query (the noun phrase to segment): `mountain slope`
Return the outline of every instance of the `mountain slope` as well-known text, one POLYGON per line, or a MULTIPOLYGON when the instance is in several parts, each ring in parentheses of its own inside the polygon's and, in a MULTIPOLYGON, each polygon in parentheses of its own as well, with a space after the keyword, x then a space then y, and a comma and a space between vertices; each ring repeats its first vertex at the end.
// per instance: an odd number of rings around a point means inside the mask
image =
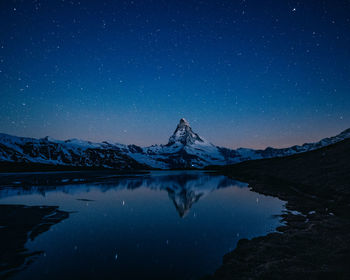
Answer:
POLYGON ((121 169, 131 169, 142 168, 143 166, 123 152, 117 146, 106 143, 95 143, 73 139, 71 140, 61 141, 48 138, 38 139, 11 136, 6 134, 0 134, 0 162, 21 163, 29 163, 53 165, 83 167, 95 167, 121 169))
POLYGON ((338 135, 333 137, 323 139, 315 143, 307 143, 301 146, 294 146, 289 148, 277 149, 269 147, 264 150, 257 150, 244 148, 240 148, 235 150, 216 146, 201 137, 193 131, 189 124, 185 119, 181 119, 176 129, 166 145, 156 145, 149 147, 141 148, 137 151, 129 152, 128 155, 140 163, 145 164, 154 168, 168 169, 175 168, 202 168, 211 165, 222 165, 233 164, 250 160, 279 157, 287 156, 317 149, 350 138, 350 128, 344 131, 338 135))
POLYGON ((349 261, 350 251, 350 160, 350 139, 345 140, 319 149, 282 158, 265 159, 241 163, 234 165, 217 168, 225 174, 232 178, 248 182, 250 187, 257 192, 278 197, 287 202, 286 211, 281 217, 285 224, 276 232, 249 240, 243 239, 239 241, 235 250, 225 255, 221 266, 212 276, 205 279, 217 279, 224 280, 232 279, 232 274, 237 279, 350 279, 349 261))
MULTIPOLYGON (((212 164, 225 164, 225 157, 220 152, 218 148, 201 137, 197 134, 193 132, 189 124, 185 119, 181 119, 176 129, 166 145, 156 145, 144 148, 143 151, 147 156, 142 163, 149 165, 156 168, 200 168, 212 164)), ((132 153, 128 154, 136 160, 140 161, 139 155, 132 153)))
POLYGON ((287 156, 317 149, 343 140, 350 137, 350 129, 346 130, 338 135, 330 138, 326 138, 316 143, 308 143, 301 146, 294 146, 289 148, 277 149, 269 147, 264 150, 258 150, 242 148, 234 150, 216 146, 206 140, 193 131, 189 124, 185 119, 181 119, 173 134, 166 145, 155 145, 148 147, 141 147, 134 145, 112 144, 107 142, 95 143, 74 139, 63 141, 52 139, 48 137, 39 139, 12 136, 5 134, 0 134, 0 162, 5 163, 21 163, 44 164, 59 166, 65 166, 99 168, 128 169, 153 168, 162 169, 195 168, 203 168, 209 165, 224 165, 237 163, 250 160, 287 156))
POLYGON ((284 185, 295 185, 299 192, 307 196, 317 196, 326 199, 332 199, 337 204, 345 199, 350 201, 350 163, 349 159, 350 153, 350 138, 345 140, 314 150, 285 157, 274 158, 243 162, 235 165, 219 166, 216 168, 228 175, 235 176, 241 180, 248 181, 252 180, 269 184, 277 182, 279 190, 284 185))

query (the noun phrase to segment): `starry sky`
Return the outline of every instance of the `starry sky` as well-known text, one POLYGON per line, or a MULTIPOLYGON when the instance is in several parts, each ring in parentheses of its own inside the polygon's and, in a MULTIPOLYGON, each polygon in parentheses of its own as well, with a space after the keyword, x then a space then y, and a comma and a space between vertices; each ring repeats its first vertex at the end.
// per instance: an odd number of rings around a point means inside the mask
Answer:
POLYGON ((48 136, 58 139, 78 138, 95 141, 108 141, 145 146, 153 144, 167 143, 181 117, 187 118, 195 132, 215 144, 232 148, 242 147, 263 148, 268 146, 281 147, 312 141, 337 134, 350 126, 350 1, 332 0, 287 1, 271 0, 220 1, 216 0, 194 1, 190 0, 78 1, 33 0, 13 1, 5 0, 0 2, 0 132, 38 138, 48 136))

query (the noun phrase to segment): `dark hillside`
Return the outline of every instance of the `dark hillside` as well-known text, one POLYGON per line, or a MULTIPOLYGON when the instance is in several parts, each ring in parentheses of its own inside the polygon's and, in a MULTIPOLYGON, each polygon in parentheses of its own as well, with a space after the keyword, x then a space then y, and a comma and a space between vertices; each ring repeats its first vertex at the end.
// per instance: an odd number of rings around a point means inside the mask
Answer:
POLYGON ((350 279, 350 151, 350 139, 313 151, 288 157, 245 162, 235 165, 215 168, 227 175, 249 183, 251 188, 255 191, 275 196, 287 201, 286 207, 289 211, 281 216, 286 224, 279 228, 277 232, 250 240, 244 239, 240 240, 235 250, 225 255, 223 260, 223 264, 210 279, 350 279))

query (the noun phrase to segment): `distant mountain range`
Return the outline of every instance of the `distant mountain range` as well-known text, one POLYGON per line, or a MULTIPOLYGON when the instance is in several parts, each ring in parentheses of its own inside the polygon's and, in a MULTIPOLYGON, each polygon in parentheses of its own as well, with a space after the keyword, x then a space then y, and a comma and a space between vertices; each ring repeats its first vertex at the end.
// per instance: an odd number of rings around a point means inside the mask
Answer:
POLYGON ((153 145, 149 147, 142 147, 134 145, 113 144, 106 142, 96 143, 74 139, 63 141, 52 139, 48 137, 37 139, 13 136, 6 134, 0 134, 0 163, 19 164, 41 164, 68 167, 106 168, 123 169, 140 169, 144 168, 167 169, 196 168, 203 168, 209 165, 220 165, 233 164, 250 160, 288 156, 317 149, 350 138, 350 128, 333 137, 323 139, 315 143, 307 143, 300 146, 293 146, 288 148, 278 149, 269 147, 264 150, 241 148, 235 150, 216 146, 206 140, 193 131, 186 119, 181 119, 176 129, 166 145, 153 145))

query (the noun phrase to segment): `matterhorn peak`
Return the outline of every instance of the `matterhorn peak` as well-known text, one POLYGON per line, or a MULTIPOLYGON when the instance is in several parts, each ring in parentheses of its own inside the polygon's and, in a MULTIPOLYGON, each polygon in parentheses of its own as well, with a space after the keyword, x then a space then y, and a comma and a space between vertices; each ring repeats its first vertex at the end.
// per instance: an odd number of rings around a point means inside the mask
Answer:
POLYGON ((176 129, 173 134, 169 139, 168 145, 171 145, 177 142, 177 143, 181 143, 184 145, 194 144, 196 141, 200 142, 204 142, 204 140, 197 134, 193 132, 188 121, 184 118, 181 118, 179 124, 178 124, 176 129))
POLYGON ((190 126, 188 121, 184 118, 181 118, 179 124, 179 125, 184 126, 190 126))

